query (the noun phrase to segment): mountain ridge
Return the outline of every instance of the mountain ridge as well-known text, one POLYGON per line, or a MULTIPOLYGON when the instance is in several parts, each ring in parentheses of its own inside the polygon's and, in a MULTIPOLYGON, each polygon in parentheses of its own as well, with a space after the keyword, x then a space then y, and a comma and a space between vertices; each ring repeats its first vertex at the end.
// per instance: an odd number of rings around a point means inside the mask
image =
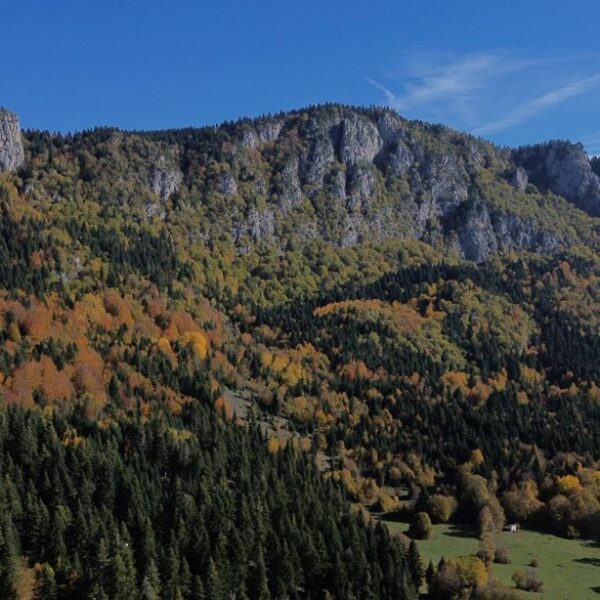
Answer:
MULTIPOLYGON (((598 243, 593 232, 583 232, 564 204, 553 196, 561 196, 573 206, 595 215, 600 201, 600 183, 581 147, 567 142, 553 142, 524 149, 506 149, 443 126, 406 120, 387 108, 360 109, 332 104, 210 127, 144 132, 127 132, 107 128, 55 137, 76 153, 92 139, 103 140, 105 156, 80 158, 77 167, 92 182, 94 169, 111 167, 119 180, 136 179, 142 172, 146 189, 157 200, 148 200, 135 217, 165 219, 169 201, 199 213, 217 227, 198 227, 206 239, 227 235, 240 252, 260 242, 285 247, 288 243, 305 245, 312 238, 319 237, 341 248, 366 242, 381 242, 391 238, 414 239, 445 247, 450 253, 479 263, 495 253, 516 250, 550 252, 575 242, 598 243), (107 163, 124 153, 133 153, 138 171, 107 163), (554 178, 541 174, 538 163, 551 151, 554 178), (565 161, 577 168, 568 180, 557 178, 565 161), (548 206, 560 213, 558 220, 547 214, 548 206), (569 225, 561 229, 559 220, 569 225)), ((39 139, 51 134, 24 132, 25 138, 39 139)), ((35 144, 25 139, 30 158, 35 158, 35 144)))

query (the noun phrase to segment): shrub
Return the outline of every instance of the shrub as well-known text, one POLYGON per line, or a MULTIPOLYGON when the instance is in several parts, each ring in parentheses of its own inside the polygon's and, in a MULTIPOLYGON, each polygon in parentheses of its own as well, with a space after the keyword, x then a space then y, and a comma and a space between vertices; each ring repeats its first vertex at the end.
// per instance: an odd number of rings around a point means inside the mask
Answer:
POLYGON ((440 562, 437 572, 429 585, 429 592, 432 598, 440 599, 478 597, 471 595, 477 593, 488 585, 488 573, 484 564, 480 559, 474 556, 464 556, 451 559, 446 563, 440 562))
POLYGON ((451 496, 445 496, 440 494, 436 494, 429 500, 429 513, 433 522, 438 523, 444 523, 448 522, 456 510, 457 502, 455 498, 451 496))
POLYGON ((525 591, 540 592, 543 590, 543 582, 533 571, 529 570, 526 572, 519 570, 512 574, 512 580, 514 581, 517 588, 525 591))
POLYGON ((480 542, 478 551, 477 555, 485 564, 489 566, 494 561, 496 552, 496 545, 495 540, 493 534, 485 533, 482 538, 480 542))
POLYGON ((497 546, 495 556, 494 562, 501 564, 510 564, 512 561, 512 555, 510 549, 502 544, 497 546))
POLYGON ((474 588, 486 586, 488 582, 488 572, 483 562, 477 556, 464 556, 450 559, 447 564, 452 568, 456 569, 463 588, 474 588))
POLYGON ((522 600, 522 596, 518 592, 513 589, 508 588, 497 582, 490 582, 486 587, 480 588, 476 591, 475 598, 478 600, 522 600))
POLYGON ((432 524, 429 515, 425 512, 417 512, 412 517, 408 533, 411 538, 416 539, 428 539, 432 533, 432 524))

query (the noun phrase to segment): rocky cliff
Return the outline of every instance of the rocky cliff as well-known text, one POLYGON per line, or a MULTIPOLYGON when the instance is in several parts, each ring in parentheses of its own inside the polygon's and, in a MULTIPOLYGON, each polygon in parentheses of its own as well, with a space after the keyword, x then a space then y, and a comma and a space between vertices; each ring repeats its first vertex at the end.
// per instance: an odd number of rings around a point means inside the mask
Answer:
POLYGON ((511 249, 551 252, 565 237, 556 231, 547 231, 535 217, 513 214, 494 205, 493 198, 484 191, 478 181, 481 174, 488 172, 505 194, 525 193, 528 183, 528 171, 511 162, 505 153, 478 139, 441 127, 406 121, 390 110, 360 110, 335 106, 323 107, 235 126, 233 136, 237 143, 229 160, 233 168, 219 178, 214 189, 231 198, 242 190, 241 178, 248 178, 249 172, 236 176, 236 162, 247 163, 250 151, 255 162, 259 157, 270 164, 271 174, 251 172, 254 196, 265 198, 249 211, 233 216, 232 234, 238 244, 277 241, 282 225, 294 211, 303 213, 296 230, 303 239, 319 236, 341 247, 399 237, 428 241, 443 240, 462 257, 477 261, 485 260, 491 253, 511 249))
POLYGON ((553 141, 548 143, 521 148, 513 151, 513 160, 527 171, 531 182, 544 191, 548 190, 565 198, 592 216, 600 217, 600 179, 597 173, 592 168, 592 164, 582 145, 563 141, 553 141))
MULTIPOLYGON (((103 211, 118 210, 132 221, 160 219, 185 230, 190 240, 231 242, 241 254, 263 245, 279 248, 305 248, 318 239, 341 249, 363 244, 379 244, 390 239, 414 239, 429 243, 444 251, 481 263, 496 252, 515 251, 551 252, 570 243, 588 243, 596 235, 586 216, 572 205, 592 215, 600 214, 600 182, 581 146, 561 142, 510 151, 445 127, 407 120, 385 108, 362 109, 338 105, 326 105, 208 128, 136 133, 101 129, 61 139, 65 164, 71 164, 92 196, 107 187, 100 180, 110 177, 110 194, 102 191, 99 196, 103 211)), ((5 111, 2 123, 4 168, 15 169, 23 160, 16 118, 5 111)), ((27 146, 33 156, 55 140, 34 132, 35 142, 27 146)))
POLYGON ((22 165, 24 160, 24 154, 18 117, 14 114, 0 107, 0 171, 11 171, 16 169, 22 165))

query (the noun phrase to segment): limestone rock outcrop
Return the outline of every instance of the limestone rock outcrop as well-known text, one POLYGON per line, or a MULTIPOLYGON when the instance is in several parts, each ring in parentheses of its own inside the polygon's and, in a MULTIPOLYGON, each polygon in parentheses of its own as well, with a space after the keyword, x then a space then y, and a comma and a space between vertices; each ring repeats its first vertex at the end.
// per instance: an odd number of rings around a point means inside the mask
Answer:
POLYGON ((600 177, 594 172, 590 160, 581 144, 575 144, 564 141, 555 141, 526 147, 513 151, 513 158, 517 164, 526 170, 530 181, 540 189, 550 191, 565 198, 592 216, 600 217, 600 177))
POLYGON ((13 171, 19 168, 24 162, 24 151, 22 141, 20 125, 17 115, 5 109, 0 108, 0 171, 13 171))

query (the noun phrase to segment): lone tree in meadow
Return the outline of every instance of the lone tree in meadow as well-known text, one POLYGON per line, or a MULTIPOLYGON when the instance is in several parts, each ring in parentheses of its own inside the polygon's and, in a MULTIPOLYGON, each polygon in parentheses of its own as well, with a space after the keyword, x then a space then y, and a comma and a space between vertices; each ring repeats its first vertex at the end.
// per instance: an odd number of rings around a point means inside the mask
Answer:
POLYGON ((431 537, 432 533, 432 524, 429 515, 425 512, 416 512, 411 519, 408 535, 414 539, 427 539, 431 537))

